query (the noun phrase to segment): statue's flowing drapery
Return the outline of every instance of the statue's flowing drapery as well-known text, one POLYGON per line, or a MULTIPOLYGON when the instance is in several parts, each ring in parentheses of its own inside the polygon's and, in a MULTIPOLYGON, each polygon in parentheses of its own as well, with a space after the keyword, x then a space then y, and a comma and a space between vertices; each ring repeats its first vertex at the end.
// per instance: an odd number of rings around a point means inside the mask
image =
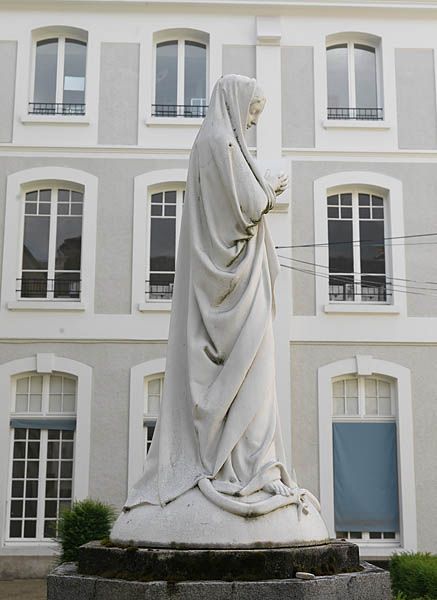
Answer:
POLYGON ((147 503, 164 505, 193 487, 202 479, 208 478, 218 492, 246 496, 261 489, 266 483, 280 478, 288 485, 293 485, 283 466, 284 457, 277 411, 272 320, 274 308, 273 287, 278 271, 278 263, 264 215, 274 206, 275 192, 262 176, 248 150, 244 137, 249 106, 255 92, 256 80, 240 76, 227 76, 220 79, 214 89, 207 115, 196 139, 191 153, 178 252, 166 371, 160 415, 143 476, 130 492, 126 507, 147 503))

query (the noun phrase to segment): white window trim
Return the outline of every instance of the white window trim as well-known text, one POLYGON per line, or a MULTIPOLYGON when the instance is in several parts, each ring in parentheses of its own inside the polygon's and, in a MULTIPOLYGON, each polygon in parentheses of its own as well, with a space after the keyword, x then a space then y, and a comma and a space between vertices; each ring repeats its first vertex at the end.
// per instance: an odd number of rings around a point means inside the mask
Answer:
POLYGON ((60 167, 40 167, 17 172, 8 176, 6 194, 5 228, 1 293, 2 302, 0 311, 11 310, 26 310, 83 311, 92 312, 94 308, 94 291, 95 269, 97 213, 97 198, 98 182, 97 177, 81 170, 60 167), (74 301, 37 300, 16 298, 16 279, 20 278, 21 268, 20 262, 23 228, 25 190, 29 190, 32 185, 39 186, 42 182, 46 184, 55 183, 81 185, 84 189, 84 199, 82 229, 81 274, 81 302, 74 301))
POLYGON ((152 104, 155 104, 156 94, 156 50, 157 44, 168 41, 174 41, 178 42, 178 70, 177 93, 177 104, 184 104, 184 83, 185 67, 184 63, 185 49, 184 42, 190 41, 206 45, 206 95, 208 101, 210 86, 210 34, 204 31, 200 30, 185 28, 177 28, 154 32, 152 38, 153 49, 151 67, 152 78, 151 80, 149 101, 146 107, 146 116, 145 123, 149 126, 184 126, 199 127, 203 122, 203 118, 165 117, 158 117, 152 116, 152 104))
POLYGON ((89 51, 89 40, 88 31, 83 29, 69 26, 48 26, 33 30, 32 35, 31 58, 29 73, 29 79, 28 102, 34 102, 34 95, 36 52, 37 42, 52 38, 63 39, 64 42, 58 45, 57 85, 56 96, 56 102, 62 102, 62 96, 61 89, 63 86, 63 78, 58 76, 64 72, 64 60, 65 38, 68 37, 86 43, 87 49, 85 76, 85 95, 84 99, 85 109, 85 115, 69 116, 71 115, 37 115, 29 114, 28 109, 28 104, 23 108, 21 120, 22 124, 32 123, 39 123, 46 124, 55 123, 88 125, 90 122, 88 115, 88 107, 87 103, 89 74, 90 72, 88 55, 89 51))
POLYGON ((400 543, 361 543, 357 540, 361 555, 369 558, 386 557, 396 551, 417 551, 416 498, 414 460, 414 445, 413 418, 410 369, 397 364, 364 355, 358 355, 354 357, 342 360, 318 368, 318 401, 319 447, 320 496, 322 512, 331 537, 335 537, 334 514, 334 488, 332 432, 332 380, 337 377, 352 374, 357 376, 378 375, 389 377, 394 380, 397 387, 397 424, 399 499, 400 507, 400 543))
POLYGON ((134 184, 133 236, 132 275, 132 314, 138 310, 142 312, 160 312, 168 313, 171 309, 171 301, 145 301, 145 281, 148 270, 148 261, 149 251, 148 244, 150 227, 149 210, 149 199, 152 188, 158 186, 186 185, 187 169, 171 169, 160 171, 153 171, 135 177, 134 184))
POLYGON ((348 44, 348 71, 349 93, 349 103, 351 108, 356 108, 355 69, 351 67, 354 65, 353 46, 356 43, 366 45, 375 48, 376 60, 377 98, 377 105, 383 109, 383 118, 381 121, 341 120, 322 118, 322 124, 325 129, 361 129, 386 130, 391 128, 392 124, 387 118, 386 96, 384 86, 384 72, 388 70, 384 68, 384 62, 383 42, 381 37, 373 34, 358 32, 342 32, 340 33, 334 33, 326 36, 325 49, 325 74, 326 84, 324 87, 325 109, 325 116, 328 105, 328 95, 327 88, 328 84, 327 69, 326 65, 327 61, 327 49, 331 46, 338 44, 348 44))
POLYGON ((131 368, 130 382, 129 424, 128 465, 128 492, 139 479, 143 473, 144 461, 144 380, 153 376, 161 376, 165 372, 166 362, 166 358, 161 358, 141 363, 131 368))
POLYGON ((43 374, 49 374, 53 372, 59 372, 75 376, 77 381, 76 427, 75 438, 75 451, 73 477, 73 501, 85 499, 89 494, 90 443, 91 423, 92 377, 92 368, 80 362, 50 354, 41 353, 31 357, 16 360, 0 365, 0 397, 7 400, 0 403, 0 456, 5 458, 0 463, 0 533, 0 555, 22 553, 25 546, 27 554, 51 554, 56 551, 57 544, 41 541, 32 542, 29 540, 6 542, 8 483, 10 467, 10 401, 14 383, 13 378, 21 374, 32 372, 43 374))
MULTIPOLYGON (((386 237, 400 237, 404 235, 403 196, 401 181, 380 173, 351 171, 330 174, 314 181, 314 216, 315 238, 314 263, 322 265, 329 265, 328 244, 328 225, 326 200, 331 191, 342 187, 365 188, 383 196, 385 200, 385 229, 387 233, 386 237)), ((315 276, 316 300, 316 312, 317 316, 327 313, 351 313, 395 315, 407 316, 407 302, 406 293, 394 290, 391 304, 371 304, 363 302, 329 302, 329 279, 315 276)), ((405 279, 405 253, 404 246, 388 247, 386 269, 389 276, 394 278, 405 279)))

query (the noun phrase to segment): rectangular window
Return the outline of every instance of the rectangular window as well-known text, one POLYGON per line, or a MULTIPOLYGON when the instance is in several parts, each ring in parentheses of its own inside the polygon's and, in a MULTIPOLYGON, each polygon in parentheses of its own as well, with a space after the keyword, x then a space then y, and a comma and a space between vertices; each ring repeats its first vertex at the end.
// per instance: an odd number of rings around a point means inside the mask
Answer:
POLYGON ((145 380, 144 395, 144 426, 145 442, 144 446, 145 450, 145 457, 149 451, 156 426, 157 418, 159 414, 160 405, 162 396, 163 382, 164 377, 162 375, 145 380))
POLYGON ((355 192, 329 195, 327 201, 329 259, 329 301, 376 302, 386 302, 391 294, 386 274, 385 229, 384 216, 384 202, 383 197, 368 193, 355 192))
POLYGON ((26 193, 25 200, 24 232, 23 239, 22 270, 17 289, 20 298, 63 299, 80 300, 81 262, 82 230, 83 192, 74 190, 53 188, 55 189, 43 189, 26 193))
POLYGON ((72 497, 74 438, 74 432, 56 429, 50 430, 35 428, 14 428, 13 433, 13 451, 10 496, 9 535, 10 539, 52 539, 56 534, 56 522, 61 511, 71 507, 72 497))

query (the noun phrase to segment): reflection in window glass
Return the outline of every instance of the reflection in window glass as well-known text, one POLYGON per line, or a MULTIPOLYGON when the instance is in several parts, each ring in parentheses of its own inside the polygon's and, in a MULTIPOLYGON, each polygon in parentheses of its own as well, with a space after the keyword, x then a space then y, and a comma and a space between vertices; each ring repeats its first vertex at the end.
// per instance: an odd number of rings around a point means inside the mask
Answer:
POLYGON ((203 106, 206 102, 206 46, 195 42, 187 41, 185 44, 185 72, 184 95, 184 104, 188 106, 203 106))
POLYGON ((178 42, 176 41, 157 43, 156 50, 156 77, 155 84, 156 88, 155 99, 155 104, 173 105, 177 105, 178 49, 178 42))
POLYGON ((50 39, 38 42, 36 46, 35 71, 34 102, 41 103, 52 103, 56 102, 57 70, 58 39, 50 39))
POLYGON ((377 97, 376 62, 376 55, 375 48, 362 45, 354 44, 355 74, 356 100, 356 106, 360 108, 374 108, 378 106, 377 97))
POLYGON ((339 108, 349 107, 349 98, 348 65, 348 49, 347 44, 342 44, 329 47, 327 50, 327 66, 328 88, 328 107, 339 108))
POLYGON ((86 60, 86 43, 79 41, 66 38, 65 45, 64 78, 63 103, 72 103, 83 104, 85 100, 85 82, 86 60))

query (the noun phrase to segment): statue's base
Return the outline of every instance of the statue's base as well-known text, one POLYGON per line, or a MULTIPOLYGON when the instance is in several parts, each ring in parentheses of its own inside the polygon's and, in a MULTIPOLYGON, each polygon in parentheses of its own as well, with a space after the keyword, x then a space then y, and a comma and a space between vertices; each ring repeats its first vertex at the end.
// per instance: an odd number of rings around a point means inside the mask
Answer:
POLYGON ((75 563, 67 563, 57 567, 47 578, 47 600, 101 600, 112 599, 135 600, 299 600, 326 600, 330 598, 337 600, 391 600, 391 594, 389 573, 367 563, 362 563, 360 571, 327 576, 320 576, 310 580, 303 580, 295 578, 254 581, 147 581, 133 581, 78 574, 75 563))
MULTIPOLYGON (((286 505, 256 517, 243 517, 223 509, 212 502, 196 486, 165 506, 142 504, 120 514, 111 531, 111 541, 116 544, 149 548, 222 548, 226 549, 241 548, 269 548, 287 547, 303 543, 320 543, 329 540, 329 535, 325 524, 317 508, 309 501, 306 514, 300 511, 295 504, 286 505)), ((260 492, 253 497, 264 499, 264 496, 276 502, 279 498, 260 492)))

